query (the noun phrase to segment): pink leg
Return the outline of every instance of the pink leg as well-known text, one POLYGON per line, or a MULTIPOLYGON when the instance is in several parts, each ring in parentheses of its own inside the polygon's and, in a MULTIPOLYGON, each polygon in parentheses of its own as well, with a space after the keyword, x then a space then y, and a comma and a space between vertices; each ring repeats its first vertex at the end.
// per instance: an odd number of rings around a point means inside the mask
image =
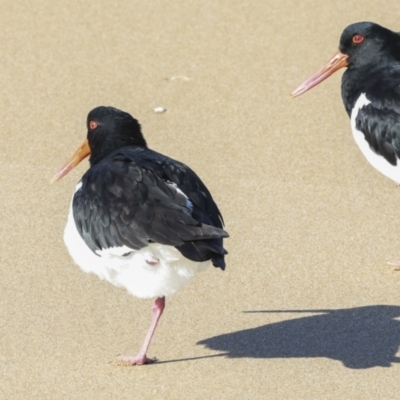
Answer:
POLYGON ((119 359, 125 363, 133 365, 141 365, 151 363, 156 360, 147 358, 147 351, 155 331, 158 322, 162 314, 165 307, 165 297, 158 297, 154 302, 152 308, 152 319, 143 344, 140 350, 136 356, 120 355, 119 359))

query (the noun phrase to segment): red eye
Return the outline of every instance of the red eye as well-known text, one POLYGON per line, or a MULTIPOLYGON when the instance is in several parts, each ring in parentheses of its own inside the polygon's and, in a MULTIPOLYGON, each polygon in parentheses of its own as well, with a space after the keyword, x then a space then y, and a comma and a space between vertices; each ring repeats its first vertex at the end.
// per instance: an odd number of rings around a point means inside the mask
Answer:
POLYGON ((364 40, 364 36, 357 34, 358 35, 354 35, 352 39, 353 43, 358 44, 360 43, 364 40))
POLYGON ((92 130, 96 129, 98 126, 97 122, 95 121, 90 121, 89 124, 89 128, 92 130))

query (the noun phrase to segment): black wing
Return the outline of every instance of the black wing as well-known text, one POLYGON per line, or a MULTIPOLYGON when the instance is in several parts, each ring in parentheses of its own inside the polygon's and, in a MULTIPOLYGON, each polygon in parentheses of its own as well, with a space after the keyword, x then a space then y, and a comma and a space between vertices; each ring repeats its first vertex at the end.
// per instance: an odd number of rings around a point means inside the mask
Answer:
POLYGON ((136 153, 131 155, 140 161, 140 165, 153 171, 164 180, 175 183, 180 190, 188 196, 194 205, 193 213, 194 217, 203 223, 209 224, 221 228, 223 227, 223 219, 221 214, 208 189, 194 171, 190 169, 187 165, 156 152, 149 149, 141 148, 137 148, 131 151, 136 153))
POLYGON ((391 164, 395 166, 400 158, 400 113, 394 109, 386 107, 379 107, 373 102, 365 106, 360 109, 356 118, 356 128, 364 134, 366 140, 369 144, 370 148, 376 153, 382 156, 391 164))
POLYGON ((183 165, 165 157, 145 148, 125 148, 114 153, 89 169, 82 179, 82 187, 76 192, 73 202, 74 217, 78 230, 86 243, 93 251, 113 247, 126 246, 136 250, 144 247, 153 242, 174 246, 187 258, 196 261, 212 260, 214 265, 223 268, 225 267, 224 256, 226 252, 222 246, 222 238, 229 236, 222 228, 218 209, 211 197, 209 201, 205 203, 203 184, 193 172, 185 177, 183 165), (179 176, 182 183, 178 184, 174 176, 179 176), (187 188, 184 183, 185 179, 192 184, 187 188), (195 178, 199 181, 196 188, 195 178), (161 174, 166 171, 166 176, 161 174), (202 208, 197 204, 202 204, 202 208))

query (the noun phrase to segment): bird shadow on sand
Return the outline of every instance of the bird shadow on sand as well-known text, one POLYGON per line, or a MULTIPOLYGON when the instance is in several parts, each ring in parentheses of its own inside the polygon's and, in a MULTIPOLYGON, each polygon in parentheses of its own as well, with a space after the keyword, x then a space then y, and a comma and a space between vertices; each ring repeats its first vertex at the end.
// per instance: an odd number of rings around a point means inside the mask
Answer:
POLYGON ((319 313, 316 315, 306 316, 212 337, 196 343, 210 349, 222 352, 221 356, 232 358, 310 358, 322 357, 340 361, 345 367, 353 369, 365 369, 375 367, 390 367, 392 363, 399 363, 400 357, 396 357, 400 344, 400 321, 396 320, 400 315, 400 306, 384 305, 376 305, 345 309, 297 310, 281 310, 245 311, 245 313, 319 313))

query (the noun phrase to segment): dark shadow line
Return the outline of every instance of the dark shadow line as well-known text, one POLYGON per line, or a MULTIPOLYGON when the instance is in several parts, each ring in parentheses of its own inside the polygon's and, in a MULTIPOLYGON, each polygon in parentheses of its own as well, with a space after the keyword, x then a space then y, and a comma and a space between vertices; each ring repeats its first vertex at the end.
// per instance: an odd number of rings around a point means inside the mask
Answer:
POLYGON ((242 313, 329 313, 333 311, 335 311, 331 309, 313 309, 309 310, 270 310, 250 311, 242 311, 242 313))
POLYGON ((188 358, 176 359, 171 360, 159 361, 158 360, 153 364, 148 364, 151 365, 155 365, 162 364, 179 362, 188 361, 192 361, 201 359, 214 358, 218 357, 227 356, 228 353, 218 353, 220 354, 215 354, 206 356, 192 357, 188 358))

